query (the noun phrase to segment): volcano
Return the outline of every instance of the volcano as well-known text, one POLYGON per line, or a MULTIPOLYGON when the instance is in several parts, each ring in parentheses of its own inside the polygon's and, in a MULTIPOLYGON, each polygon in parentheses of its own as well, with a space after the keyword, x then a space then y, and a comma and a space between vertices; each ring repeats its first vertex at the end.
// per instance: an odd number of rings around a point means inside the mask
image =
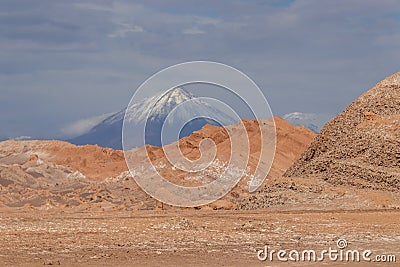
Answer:
POLYGON ((122 149, 122 132, 124 117, 130 129, 138 129, 130 139, 129 148, 139 147, 145 144, 161 147, 163 144, 161 137, 161 130, 163 126, 170 129, 178 128, 182 128, 178 135, 167 135, 165 144, 172 143, 183 137, 189 136, 193 132, 201 129, 204 125, 209 124, 217 126, 228 125, 233 124, 237 122, 234 118, 228 115, 223 111, 196 97, 187 91, 181 88, 176 88, 164 94, 159 94, 141 101, 129 107, 108 117, 92 128, 89 132, 67 141, 77 145, 95 144, 103 147, 107 147, 115 149, 122 149), (181 109, 172 116, 168 116, 176 107, 190 100, 190 105, 183 105, 181 109), (200 113, 202 117, 192 120, 186 124, 185 118, 190 117, 197 118, 200 113), (140 130, 145 128, 146 132, 144 136, 140 130), (184 117, 179 115, 184 113, 184 117))

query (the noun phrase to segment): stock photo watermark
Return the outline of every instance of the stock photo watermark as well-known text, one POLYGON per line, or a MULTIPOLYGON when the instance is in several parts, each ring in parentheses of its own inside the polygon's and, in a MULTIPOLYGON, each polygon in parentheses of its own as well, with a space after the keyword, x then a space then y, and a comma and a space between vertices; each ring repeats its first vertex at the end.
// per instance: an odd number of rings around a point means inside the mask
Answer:
POLYGON ((276 143, 276 130, 271 109, 266 98, 255 82, 242 72, 230 66, 221 63, 205 61, 194 61, 174 65, 158 72, 145 81, 136 91, 127 107, 123 124, 123 130, 122 141, 126 162, 132 176, 140 187, 148 194, 159 201, 173 206, 188 207, 194 207, 209 204, 221 198, 232 190, 241 179, 248 178, 248 192, 254 192, 259 188, 270 171, 275 153, 276 143), (201 155, 199 159, 192 160, 184 156, 179 146, 168 146, 171 136, 179 136, 183 128, 200 118, 209 121, 215 121, 219 126, 235 125, 235 135, 232 130, 226 129, 231 144, 230 156, 228 160, 221 161, 216 155, 215 151, 217 146, 212 139, 203 140, 200 144, 199 149, 201 155), (165 166, 152 162, 148 149, 145 161, 138 162, 135 157, 137 153, 134 147, 146 147, 146 137, 160 134, 161 147, 166 158, 174 171, 178 170, 192 175, 196 173, 200 176, 209 169, 218 169, 211 182, 193 187, 188 187, 175 184, 165 178, 162 171, 165 166), (181 102, 173 108, 165 119, 160 133, 151 132, 155 114, 160 108, 161 102, 168 106, 168 101, 164 102, 159 100, 166 98, 178 88, 195 84, 208 84, 220 89, 227 95, 216 100, 213 95, 189 98, 181 102), (252 173, 248 173, 248 164, 250 160, 250 142, 246 128, 238 112, 226 100, 229 94, 234 95, 242 101, 252 113, 254 120, 270 119, 270 123, 263 124, 263 131, 258 124, 260 136, 260 151, 257 165, 252 173), (133 122, 129 111, 134 109, 143 99, 147 99, 147 117, 142 119, 140 125, 133 122), (207 107, 208 112, 198 112, 200 106, 207 107), (234 120, 225 120, 221 113, 234 120), (157 92, 158 97, 149 98, 157 92))
POLYGON ((376 254, 370 249, 361 250, 357 249, 350 249, 347 240, 343 239, 338 239, 335 247, 329 247, 325 249, 318 250, 310 249, 299 250, 295 249, 290 250, 288 249, 282 249, 276 250, 266 245, 264 248, 257 251, 258 260, 265 262, 265 261, 272 262, 319 262, 355 262, 353 263, 362 262, 393 263, 396 263, 396 255, 392 254, 376 254))

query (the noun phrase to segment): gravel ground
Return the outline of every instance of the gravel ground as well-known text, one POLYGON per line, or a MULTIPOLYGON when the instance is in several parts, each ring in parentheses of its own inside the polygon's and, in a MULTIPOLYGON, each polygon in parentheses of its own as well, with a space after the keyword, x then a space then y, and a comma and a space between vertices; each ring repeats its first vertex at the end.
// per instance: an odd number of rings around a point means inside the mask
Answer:
MULTIPOLYGON (((372 250, 373 254, 396 255, 400 261, 400 211, 354 211, 350 212, 338 211, 292 211, 288 212, 272 211, 207 211, 182 210, 178 211, 143 211, 131 213, 62 213, 30 212, 0 213, 0 266, 35 266, 52 265, 75 266, 286 266, 291 265, 318 266, 322 263, 281 263, 276 260, 263 262, 257 260, 257 251, 267 245, 271 249, 299 250, 312 249, 319 251, 330 248, 336 249, 336 240, 341 239, 347 240, 349 249, 372 250)), ((361 263, 352 263, 350 266, 396 266, 396 263, 361 263)), ((341 265, 341 263, 325 260, 323 264, 329 266, 341 265)))

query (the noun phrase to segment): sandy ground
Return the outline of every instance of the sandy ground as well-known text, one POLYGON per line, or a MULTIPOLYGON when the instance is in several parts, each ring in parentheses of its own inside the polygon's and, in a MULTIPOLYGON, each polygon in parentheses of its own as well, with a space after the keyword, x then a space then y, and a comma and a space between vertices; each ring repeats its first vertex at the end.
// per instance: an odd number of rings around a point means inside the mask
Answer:
MULTIPOLYGON (((319 211, 222 211, 178 210, 176 211, 140 211, 120 213, 50 213, 42 211, 30 212, 0 213, 0 266, 36 266, 51 265, 74 266, 299 266, 335 266, 345 264, 326 260, 322 263, 282 263, 275 261, 260 262, 257 258, 257 251, 267 245, 272 249, 300 250, 311 249, 318 251, 331 247, 335 250, 337 239, 347 239, 349 249, 372 250, 373 254, 396 255, 400 261, 400 211, 319 211)), ((360 262, 345 266, 397 266, 398 263, 372 263, 360 262)))

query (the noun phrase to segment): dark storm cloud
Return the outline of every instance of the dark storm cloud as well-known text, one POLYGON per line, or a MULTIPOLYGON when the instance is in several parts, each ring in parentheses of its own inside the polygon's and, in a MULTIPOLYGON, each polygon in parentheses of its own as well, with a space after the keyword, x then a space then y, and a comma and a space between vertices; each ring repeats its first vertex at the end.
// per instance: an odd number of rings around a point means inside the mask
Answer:
POLYGON ((234 66, 250 75, 266 94, 275 113, 280 115, 294 111, 313 113, 337 113, 365 90, 384 77, 399 70, 400 54, 400 6, 397 1, 343 0, 331 1, 309 0, 287 1, 212 1, 208 2, 188 1, 38 1, 17 1, 2 1, 0 5, 0 122, 2 126, 0 134, 9 136, 30 135, 36 137, 53 137, 68 124, 81 119, 92 117, 121 109, 126 105, 135 88, 149 76, 167 66, 189 60, 214 60, 234 66))

